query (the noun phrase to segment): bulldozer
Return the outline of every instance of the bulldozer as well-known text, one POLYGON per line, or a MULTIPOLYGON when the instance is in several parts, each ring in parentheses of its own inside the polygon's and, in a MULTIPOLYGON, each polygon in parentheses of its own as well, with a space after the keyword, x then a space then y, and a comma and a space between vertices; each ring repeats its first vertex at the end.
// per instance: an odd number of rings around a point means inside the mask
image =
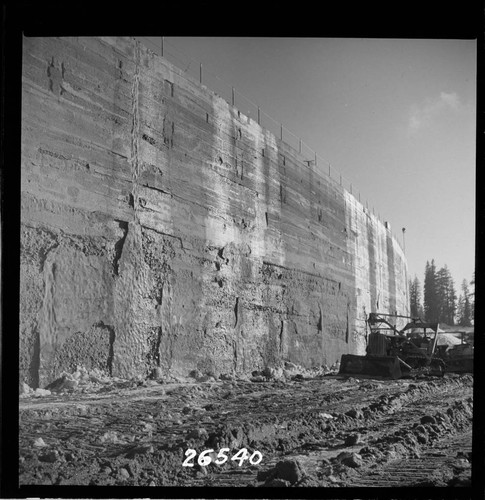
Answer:
POLYGON ((439 323, 425 322, 420 319, 408 316, 379 313, 370 313, 365 321, 370 330, 367 340, 366 355, 343 354, 341 358, 339 374, 378 377, 396 379, 406 377, 415 376, 421 373, 442 376, 448 372, 473 372, 473 347, 463 342, 459 345, 449 345, 439 341, 440 335, 445 334, 439 327, 439 323), (404 327, 400 329, 390 321, 399 318, 408 320, 404 327))
POLYGON ((440 334, 439 340, 446 335, 455 340, 451 343, 443 342, 437 344, 437 355, 445 362, 445 372, 462 373, 473 373, 474 348, 472 344, 463 340, 466 332, 460 331, 447 331, 446 333, 440 334), (456 334, 460 334, 460 339, 456 339, 456 334))

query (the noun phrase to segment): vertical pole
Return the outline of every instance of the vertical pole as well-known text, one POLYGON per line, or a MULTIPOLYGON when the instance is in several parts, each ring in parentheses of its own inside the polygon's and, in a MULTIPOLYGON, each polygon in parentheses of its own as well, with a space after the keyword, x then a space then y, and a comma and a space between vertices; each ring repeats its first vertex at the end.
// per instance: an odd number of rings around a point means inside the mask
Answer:
POLYGON ((342 176, 340 173, 340 186, 342 186, 342 176))
POLYGON ((405 230, 406 230, 403 226, 402 231, 403 247, 403 252, 405 255, 405 230))
POLYGON ((280 128, 280 139, 283 140, 283 126, 281 123, 280 128))
POLYGON ((302 151, 302 141, 303 140, 299 139, 299 152, 301 155, 302 151))
POLYGON ((202 85, 202 63, 200 63, 200 82, 202 85))
POLYGON ((314 159, 315 163, 315 168, 317 165, 317 154, 315 151, 315 155, 314 159))
POLYGON ((232 105, 234 108, 235 104, 235 89, 236 88, 232 87, 232 105))
POLYGON ((161 37, 161 56, 164 57, 164 37, 161 37))
POLYGON ((360 193, 359 191, 359 202, 361 202, 361 198, 360 193))
POLYGON ((258 125, 261 125, 261 114, 260 107, 258 107, 258 125))

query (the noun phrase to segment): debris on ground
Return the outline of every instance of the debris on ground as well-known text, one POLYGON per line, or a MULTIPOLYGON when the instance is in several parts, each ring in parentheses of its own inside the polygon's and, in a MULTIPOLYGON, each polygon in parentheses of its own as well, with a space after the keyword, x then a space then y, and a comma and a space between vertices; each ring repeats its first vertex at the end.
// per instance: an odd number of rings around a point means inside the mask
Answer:
POLYGON ((471 441, 473 377, 468 375, 416 378, 412 380, 350 381, 344 376, 328 376, 324 366, 306 370, 289 362, 279 367, 268 367, 253 375, 227 373, 219 376, 195 371, 183 376, 164 376, 155 381, 153 370, 147 378, 125 380, 100 372, 79 367, 71 373, 63 373, 45 389, 20 384, 19 484, 68 484, 186 486, 380 486, 388 485, 405 486, 430 482, 436 485, 467 485, 471 476, 471 441), (212 461, 222 449, 229 449, 225 464, 199 465, 196 457, 192 459, 193 467, 182 466, 188 449, 213 451, 212 461), (240 465, 231 458, 244 448, 253 461, 261 455, 260 461, 253 465, 247 457, 240 465), (414 477, 408 470, 424 471, 414 477))
POLYGON ((307 474, 302 465, 296 458, 291 460, 286 460, 278 462, 274 468, 263 472, 258 473, 257 479, 265 482, 265 486, 276 486, 281 480, 289 484, 280 484, 284 486, 293 485, 301 481, 307 474))

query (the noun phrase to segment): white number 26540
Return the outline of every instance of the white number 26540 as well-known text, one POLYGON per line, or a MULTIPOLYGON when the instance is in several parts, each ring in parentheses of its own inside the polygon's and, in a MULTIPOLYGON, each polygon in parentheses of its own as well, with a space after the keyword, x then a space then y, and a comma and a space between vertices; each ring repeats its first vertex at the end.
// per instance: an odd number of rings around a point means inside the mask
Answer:
MULTIPOLYGON (((213 461, 216 465, 221 465, 228 461, 229 457, 227 454, 231 450, 228 448, 222 448, 218 451, 216 459, 212 459, 215 455, 215 449, 208 449, 201 452, 198 456, 197 463, 201 466, 207 466, 213 461)), ((255 465, 259 464, 263 458, 261 453, 258 451, 254 451, 250 456, 246 448, 243 448, 231 457, 231 460, 238 462, 240 467, 246 459, 250 464, 255 465)), ((186 458, 181 466, 188 467, 192 467, 195 465, 192 461, 197 455, 196 449, 187 449, 185 453, 186 458)))

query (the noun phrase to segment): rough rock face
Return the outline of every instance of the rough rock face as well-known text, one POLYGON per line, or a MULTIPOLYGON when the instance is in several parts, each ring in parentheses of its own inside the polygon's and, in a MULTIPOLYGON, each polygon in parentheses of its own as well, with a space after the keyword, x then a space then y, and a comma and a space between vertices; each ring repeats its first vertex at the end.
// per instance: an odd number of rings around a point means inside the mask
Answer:
POLYGON ((388 230, 349 193, 323 173, 307 165, 298 153, 207 89, 130 38, 25 38, 23 55, 20 362, 21 379, 34 387, 51 382, 59 372, 79 365, 103 369, 115 376, 147 374, 155 367, 185 375, 194 369, 213 374, 252 370, 279 365, 284 358, 306 366, 335 363, 342 353, 363 353, 365 314, 374 310, 407 312, 406 262, 401 249, 388 230))

